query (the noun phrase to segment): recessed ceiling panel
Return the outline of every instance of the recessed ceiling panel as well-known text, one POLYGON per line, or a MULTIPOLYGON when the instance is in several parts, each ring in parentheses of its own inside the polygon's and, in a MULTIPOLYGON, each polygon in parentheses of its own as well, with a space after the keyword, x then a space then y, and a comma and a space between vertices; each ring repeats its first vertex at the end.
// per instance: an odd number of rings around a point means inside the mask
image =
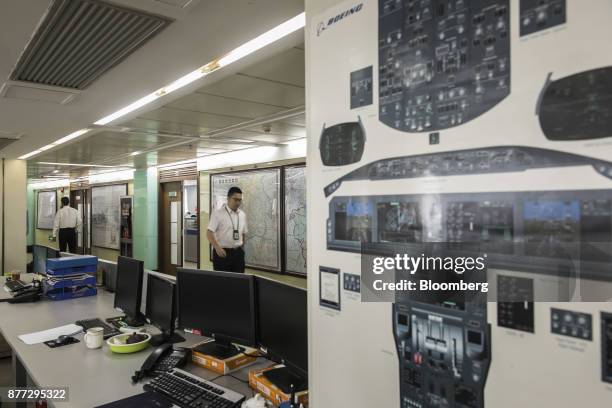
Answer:
POLYGON ((289 108, 304 105, 305 97, 305 91, 303 87, 296 86, 254 77, 237 74, 230 77, 204 87, 197 91, 208 94, 228 97, 280 107, 289 108))
POLYGON ((229 114, 246 118, 255 118, 269 115, 279 112, 285 108, 257 103, 245 101, 238 99, 200 93, 194 93, 184 97, 167 105, 168 107, 211 114, 225 115, 229 114))
POLYGON ((101 132, 79 141, 41 155, 36 157, 36 161, 49 162, 76 163, 98 163, 107 159, 131 153, 137 151, 153 148, 167 142, 176 140, 152 135, 138 135, 122 133, 101 132))
POLYGON ((249 120, 251 118, 236 116, 230 111, 225 115, 218 115, 165 107, 160 108, 146 113, 140 116, 142 118, 156 120, 162 122, 171 122, 207 128, 222 128, 249 120))
POLYGON ((257 64, 242 70, 240 73, 245 75, 277 82, 298 86, 303 88, 305 85, 305 69, 304 50, 299 48, 291 48, 267 60, 263 63, 257 64))
POLYGON ((162 133, 167 132, 175 134, 196 135, 211 129, 200 127, 196 125, 192 125, 174 122, 162 121, 157 119, 135 118, 135 119, 122 123, 121 126, 133 127, 133 128, 154 130, 162 133))

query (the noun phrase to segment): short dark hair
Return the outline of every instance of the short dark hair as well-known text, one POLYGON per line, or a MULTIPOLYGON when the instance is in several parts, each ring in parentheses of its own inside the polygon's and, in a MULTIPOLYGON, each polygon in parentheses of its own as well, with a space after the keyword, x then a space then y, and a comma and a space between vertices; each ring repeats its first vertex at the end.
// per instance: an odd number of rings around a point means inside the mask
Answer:
POLYGON ((227 197, 231 197, 234 194, 242 194, 242 190, 238 187, 234 186, 228 190, 227 197))
POLYGON ((61 201, 62 205, 66 206, 69 205, 70 201, 68 197, 62 197, 61 201))

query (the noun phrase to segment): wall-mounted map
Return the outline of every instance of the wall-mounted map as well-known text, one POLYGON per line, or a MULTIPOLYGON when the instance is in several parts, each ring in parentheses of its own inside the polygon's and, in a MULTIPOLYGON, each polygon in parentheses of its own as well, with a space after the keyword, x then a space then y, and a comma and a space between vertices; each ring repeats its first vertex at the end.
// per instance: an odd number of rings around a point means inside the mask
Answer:
POLYGON ((281 269, 280 256, 280 213, 279 209, 280 195, 280 169, 266 169, 231 173, 211 175, 211 212, 223 205, 227 200, 227 192, 230 187, 235 186, 239 187, 243 193, 243 201, 241 209, 246 213, 248 225, 248 232, 245 247, 245 260, 247 266, 262 268, 278 271, 281 269))
POLYGON ((119 249, 120 239, 120 197, 127 195, 127 184, 114 185, 97 187, 92 187, 91 226, 91 232, 92 246, 114 249, 119 249))
POLYGON ((53 227, 54 219, 57 208, 56 191, 38 191, 37 216, 37 229, 52 229, 53 227))
POLYGON ((303 165, 299 167, 287 167, 285 170, 284 186, 285 190, 285 236, 286 242, 285 249, 286 271, 306 274, 307 244, 306 233, 307 229, 306 216, 306 169, 303 165))

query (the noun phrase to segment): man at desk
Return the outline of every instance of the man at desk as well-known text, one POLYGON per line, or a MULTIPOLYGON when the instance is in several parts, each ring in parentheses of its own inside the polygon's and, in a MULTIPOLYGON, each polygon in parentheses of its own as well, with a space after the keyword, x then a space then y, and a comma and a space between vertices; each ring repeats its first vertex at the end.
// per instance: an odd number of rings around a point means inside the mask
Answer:
POLYGON ((245 234, 248 233, 246 214, 239 208, 242 202, 242 191, 237 187, 232 187, 228 190, 227 199, 227 203, 212 212, 210 218, 207 230, 207 238, 213 247, 213 266, 214 270, 244 273, 245 265, 245 254, 243 248, 245 240, 245 234))
POLYGON ((62 207, 57 211, 54 222, 52 237, 56 239, 59 232, 59 250, 65 252, 68 246, 69 253, 76 253, 77 249, 77 229, 80 229, 81 221, 77 210, 69 206, 70 202, 69 197, 62 197, 61 201, 62 207))

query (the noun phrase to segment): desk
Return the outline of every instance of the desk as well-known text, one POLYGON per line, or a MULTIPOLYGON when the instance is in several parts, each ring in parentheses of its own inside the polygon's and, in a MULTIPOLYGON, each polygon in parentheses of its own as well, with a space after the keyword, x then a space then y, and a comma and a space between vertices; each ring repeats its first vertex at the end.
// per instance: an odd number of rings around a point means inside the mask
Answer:
MULTIPOLYGON (((86 348, 81 335, 75 336, 81 339, 80 343, 52 349, 43 344, 27 345, 18 339, 19 335, 51 328, 75 322, 76 320, 97 317, 103 320, 118 314, 113 308, 114 295, 101 289, 96 296, 69 300, 55 301, 44 300, 34 303, 14 304, 0 303, 0 331, 13 351, 13 369, 16 386, 26 386, 26 377, 30 378, 32 383, 40 387, 69 387, 69 402, 48 405, 59 407, 91 407, 141 393, 143 382, 132 386, 130 378, 140 367, 153 348, 138 353, 122 355, 112 353, 106 344, 101 349, 91 350, 86 348)), ((252 393, 248 385, 228 376, 215 379, 215 383, 250 397, 252 393)), ((254 364, 232 374, 242 380, 248 380, 248 370, 267 367, 273 363, 261 358, 254 364)), ((189 363, 184 369, 209 380, 219 375, 189 363)), ((191 346, 207 338, 186 333, 181 333, 187 340, 179 345, 191 346)), ((4 278, 0 276, 0 287, 4 286, 4 278)))

